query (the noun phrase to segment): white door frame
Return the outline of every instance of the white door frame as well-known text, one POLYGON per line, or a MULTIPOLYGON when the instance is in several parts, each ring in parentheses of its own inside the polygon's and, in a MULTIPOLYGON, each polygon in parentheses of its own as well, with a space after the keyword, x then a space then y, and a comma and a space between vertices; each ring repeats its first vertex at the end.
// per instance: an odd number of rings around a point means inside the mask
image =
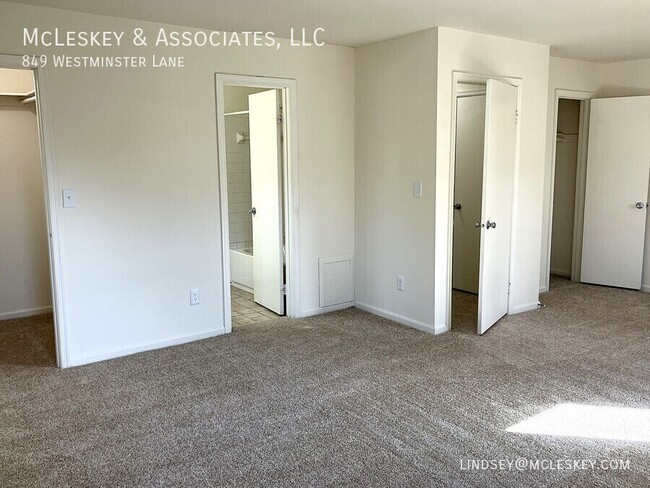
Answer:
POLYGON ((553 221, 553 205, 555 180, 557 143, 556 138, 560 99, 580 100, 580 118, 578 136, 578 147, 576 181, 572 254, 571 281, 580 281, 580 273, 583 234, 585 189, 586 181, 587 154, 590 102, 595 96, 594 92, 560 89, 556 89, 554 99, 552 145, 550 164, 550 182, 546 195, 547 205, 546 210, 547 214, 546 225, 546 254, 542 269, 543 282, 539 292, 545 292, 549 290, 550 282, 551 248, 553 221))
MULTIPOLYGON (((452 77, 451 138, 450 142, 449 177, 448 199, 446 212, 447 218, 447 263, 445 273, 446 281, 445 296, 447 331, 451 329, 453 269, 453 204, 455 183, 456 131, 456 114, 459 83, 486 83, 488 79, 495 79, 516 86, 518 91, 517 98, 517 110, 520 117, 522 113, 522 88, 523 82, 522 78, 479 74, 457 71, 453 71, 452 77)), ((517 213, 516 202, 518 191, 518 179, 520 159, 520 131, 521 123, 518 123, 516 128, 515 169, 512 206, 511 247, 509 269, 509 277, 510 281, 513 274, 513 259, 515 248, 515 243, 514 239, 517 213)), ((510 302, 508 308, 510 309, 510 302)))
POLYGON ((6 55, 0 54, 0 68, 21 69, 33 70, 35 87, 37 120, 38 121, 45 208, 48 236, 48 243, 55 338, 55 347, 58 367, 64 368, 69 366, 69 360, 66 324, 64 282, 62 274, 63 265, 61 257, 57 213, 59 201, 57 198, 56 165, 53 147, 52 123, 49 93, 48 74, 47 69, 38 56, 29 58, 30 63, 26 67, 23 63, 23 56, 17 55, 6 55))
POLYGON ((224 324, 226 333, 232 332, 232 318, 230 284, 229 235, 229 222, 224 104, 224 86, 229 85, 283 90, 285 103, 284 112, 285 121, 286 149, 283 160, 284 204, 285 236, 286 283, 288 290, 286 297, 286 315, 290 317, 298 317, 300 312, 299 237, 299 192, 297 136, 296 80, 288 79, 220 73, 216 73, 216 82, 217 134, 221 213, 222 254, 224 317, 224 324))

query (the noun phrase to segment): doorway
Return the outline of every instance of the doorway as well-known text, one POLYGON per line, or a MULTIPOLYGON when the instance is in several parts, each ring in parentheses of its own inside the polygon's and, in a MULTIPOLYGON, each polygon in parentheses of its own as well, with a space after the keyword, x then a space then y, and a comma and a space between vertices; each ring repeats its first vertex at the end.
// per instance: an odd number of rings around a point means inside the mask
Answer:
POLYGON ((49 118, 45 96, 46 75, 37 65, 25 67, 20 56, 0 55, 0 187, 3 203, 0 213, 0 247, 2 251, 0 255, 0 326, 3 360, 29 360, 31 365, 50 365, 67 366, 65 338, 63 330, 61 294, 55 205, 51 191, 53 171, 48 132, 49 118))
POLYGON ((554 137, 552 157, 551 184, 548 213, 549 217, 546 261, 542 276, 545 282, 541 287, 544 292, 552 288, 562 286, 572 281, 580 281, 584 222, 584 212, 587 166, 587 151, 590 101, 595 94, 588 92, 580 92, 557 90, 554 126, 554 137))
POLYGON ((297 199, 295 195, 295 122, 294 110, 295 84, 290 80, 229 75, 217 75, 217 116, 222 217, 225 316, 226 332, 231 332, 232 328, 267 322, 285 315, 294 316, 296 308, 297 268, 296 223, 297 199))
POLYGON ((452 173, 453 190, 450 269, 450 313, 449 322, 455 330, 483 334, 502 317, 507 314, 510 289, 510 269, 514 192, 517 152, 518 87, 506 81, 487 78, 469 80, 456 80, 454 90, 452 173))

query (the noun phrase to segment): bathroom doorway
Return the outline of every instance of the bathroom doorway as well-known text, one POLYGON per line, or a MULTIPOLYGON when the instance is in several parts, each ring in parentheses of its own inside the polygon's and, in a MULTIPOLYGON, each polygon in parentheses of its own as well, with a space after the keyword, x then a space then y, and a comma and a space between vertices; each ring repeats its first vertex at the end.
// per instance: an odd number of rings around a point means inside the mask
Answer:
POLYGON ((226 75, 217 75, 217 98, 220 168, 222 199, 222 226, 224 241, 224 299, 230 307, 225 318, 226 330, 256 324, 262 324, 293 313, 295 302, 287 295, 291 278, 292 238, 291 197, 290 193, 292 170, 291 103, 291 81, 226 75))

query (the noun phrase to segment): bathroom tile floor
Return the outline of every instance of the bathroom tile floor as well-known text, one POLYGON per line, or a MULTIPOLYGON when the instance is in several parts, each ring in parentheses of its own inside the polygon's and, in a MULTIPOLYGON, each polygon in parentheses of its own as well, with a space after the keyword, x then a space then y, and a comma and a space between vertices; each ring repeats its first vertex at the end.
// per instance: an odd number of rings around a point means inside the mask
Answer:
POLYGON ((235 287, 231 285, 232 307, 232 321, 233 327, 236 327, 265 322, 282 317, 254 302, 252 294, 235 287))

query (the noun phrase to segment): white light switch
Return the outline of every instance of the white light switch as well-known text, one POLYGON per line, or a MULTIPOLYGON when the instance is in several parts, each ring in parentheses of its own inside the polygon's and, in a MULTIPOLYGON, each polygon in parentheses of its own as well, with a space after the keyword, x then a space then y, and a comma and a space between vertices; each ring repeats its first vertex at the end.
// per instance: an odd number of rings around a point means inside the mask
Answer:
POLYGON ((76 191, 72 189, 64 189, 63 192, 63 207, 66 208, 75 208, 77 204, 76 193, 76 191))
POLYGON ((413 197, 417 198, 421 198, 423 190, 422 181, 414 181, 413 184, 413 197))

